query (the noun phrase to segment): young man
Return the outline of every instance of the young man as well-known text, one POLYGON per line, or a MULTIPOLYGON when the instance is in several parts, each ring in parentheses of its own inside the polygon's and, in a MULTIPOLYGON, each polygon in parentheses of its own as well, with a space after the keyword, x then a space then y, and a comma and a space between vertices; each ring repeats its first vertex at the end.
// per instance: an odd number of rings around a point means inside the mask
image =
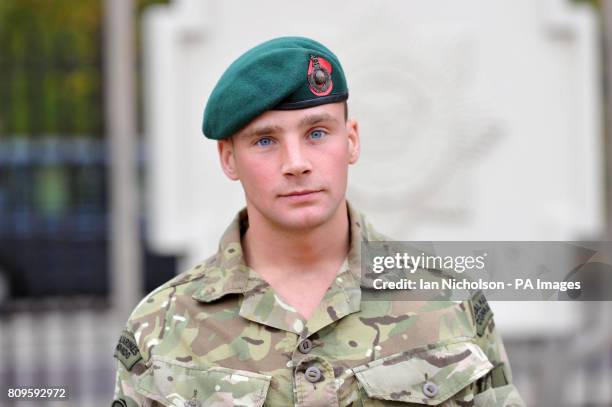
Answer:
POLYGON ((384 240, 345 199, 348 167, 359 159, 359 128, 357 122, 347 118, 348 89, 342 68, 334 53, 316 41, 298 37, 285 37, 268 41, 246 52, 227 69, 210 96, 204 115, 204 135, 217 141, 221 166, 228 178, 242 182, 247 207, 238 214, 221 239, 218 253, 150 293, 134 310, 117 345, 118 370, 114 406, 347 406, 422 405, 461 406, 523 406, 511 380, 510 368, 488 304, 480 294, 464 302, 438 301, 362 301, 360 257, 361 241, 384 240))

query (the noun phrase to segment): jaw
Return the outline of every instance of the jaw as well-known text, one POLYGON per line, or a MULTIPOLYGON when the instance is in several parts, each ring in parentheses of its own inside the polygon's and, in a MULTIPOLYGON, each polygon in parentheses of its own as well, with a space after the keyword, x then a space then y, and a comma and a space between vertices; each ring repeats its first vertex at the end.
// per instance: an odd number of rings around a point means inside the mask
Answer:
POLYGON ((309 230, 316 229, 330 221, 337 213, 342 200, 337 204, 330 198, 328 190, 324 190, 315 194, 318 196, 307 199, 295 200, 288 199, 281 197, 277 197, 269 207, 261 207, 257 202, 247 199, 247 207, 249 211, 249 217, 254 217, 253 221, 265 224, 272 228, 286 231, 299 232, 305 233, 309 230))

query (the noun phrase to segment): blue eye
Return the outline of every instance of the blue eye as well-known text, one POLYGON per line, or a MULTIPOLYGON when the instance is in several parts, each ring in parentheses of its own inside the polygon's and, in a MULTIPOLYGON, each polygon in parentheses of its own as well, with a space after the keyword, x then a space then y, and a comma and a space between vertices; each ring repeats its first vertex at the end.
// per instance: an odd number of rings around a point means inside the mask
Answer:
POLYGON ((257 139, 256 145, 264 147, 268 146, 272 144, 272 140, 268 137, 263 137, 258 140, 257 139))
POLYGON ((326 132, 322 130, 315 130, 310 133, 310 138, 313 139, 318 140, 322 138, 326 135, 326 132))

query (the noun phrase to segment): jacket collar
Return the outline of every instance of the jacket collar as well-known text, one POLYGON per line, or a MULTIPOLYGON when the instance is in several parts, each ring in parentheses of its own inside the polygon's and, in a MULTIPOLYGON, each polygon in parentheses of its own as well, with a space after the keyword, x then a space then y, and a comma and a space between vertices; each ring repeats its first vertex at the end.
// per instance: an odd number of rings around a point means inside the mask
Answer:
MULTIPOLYGON (((245 293, 256 288, 262 282, 245 263, 241 242, 241 236, 248 227, 248 218, 246 208, 243 208, 236 216, 224 233, 220 241, 217 253, 201 264, 196 266, 202 284, 192 296, 196 300, 202 302, 212 302, 228 294, 245 293)), ((361 260, 361 242, 372 240, 382 240, 381 235, 376 232, 361 213, 354 208, 347 202, 349 220, 350 246, 348 256, 348 265, 354 281, 359 282, 361 274, 360 268, 361 260)))

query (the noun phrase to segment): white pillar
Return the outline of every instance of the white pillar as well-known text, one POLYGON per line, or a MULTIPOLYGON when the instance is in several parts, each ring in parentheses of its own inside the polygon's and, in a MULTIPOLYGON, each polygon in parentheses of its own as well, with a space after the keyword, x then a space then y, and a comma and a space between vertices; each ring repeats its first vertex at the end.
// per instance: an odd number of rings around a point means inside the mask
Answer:
POLYGON ((105 0, 105 29, 104 33, 105 55, 106 128, 110 151, 110 172, 109 183, 111 216, 110 249, 110 270, 112 303, 119 318, 126 317, 141 296, 142 278, 140 260, 140 237, 138 222, 137 141, 135 95, 135 54, 133 45, 134 41, 134 9, 132 0, 105 0))

